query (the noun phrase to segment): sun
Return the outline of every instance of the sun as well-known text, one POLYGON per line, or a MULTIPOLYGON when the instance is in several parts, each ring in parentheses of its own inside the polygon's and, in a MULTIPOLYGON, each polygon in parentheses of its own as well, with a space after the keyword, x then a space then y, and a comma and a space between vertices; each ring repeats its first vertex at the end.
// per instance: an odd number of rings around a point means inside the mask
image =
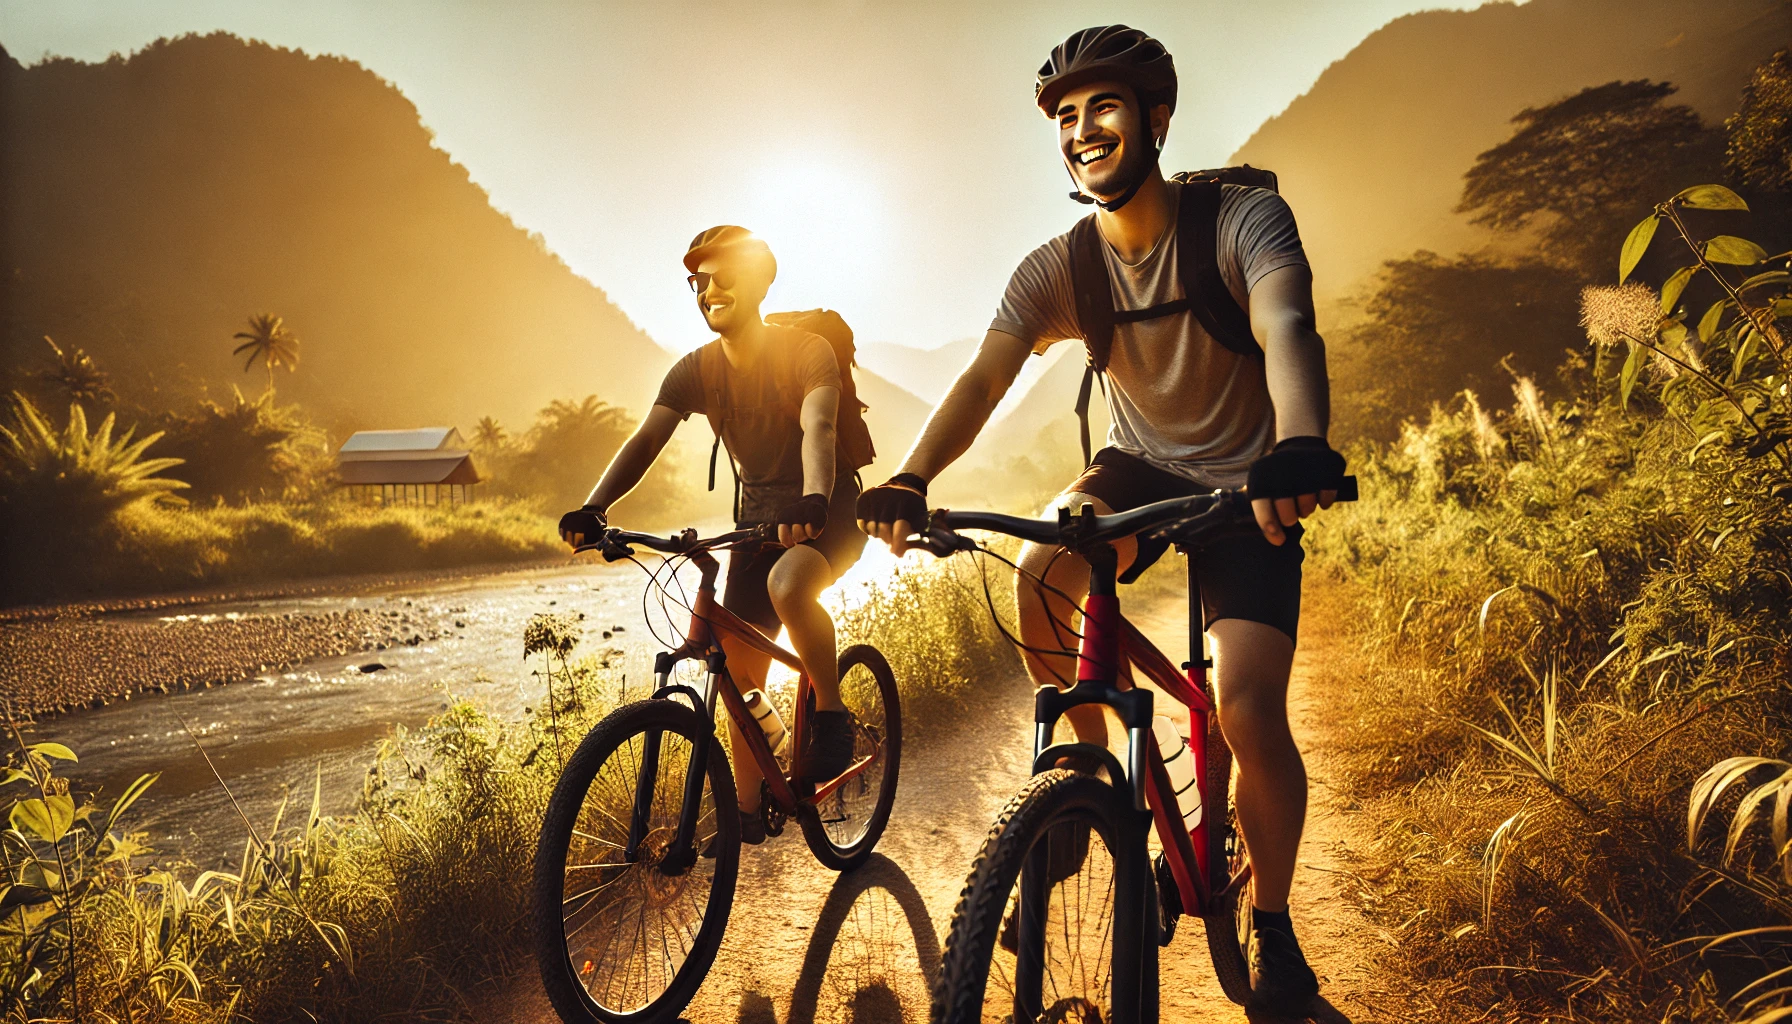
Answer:
POLYGON ((780 272, 767 308, 839 307, 841 296, 862 293, 866 281, 885 271, 896 227, 889 212, 883 173, 875 164, 854 154, 778 149, 755 158, 743 179, 740 222, 764 238, 777 256, 780 272))

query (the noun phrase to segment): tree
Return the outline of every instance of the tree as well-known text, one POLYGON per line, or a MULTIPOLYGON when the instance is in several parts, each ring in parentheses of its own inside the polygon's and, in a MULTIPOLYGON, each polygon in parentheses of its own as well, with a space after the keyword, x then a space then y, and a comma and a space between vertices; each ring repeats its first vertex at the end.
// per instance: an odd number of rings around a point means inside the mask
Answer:
POLYGON ((58 389, 69 402, 85 404, 110 402, 116 397, 108 382, 108 375, 99 369, 93 359, 81 348, 63 349, 47 335, 43 337, 55 355, 52 365, 40 373, 40 379, 58 389))
POLYGON ((295 370, 299 360, 299 339, 286 329, 281 317, 265 313, 250 317, 250 331, 233 334, 234 339, 246 339, 232 351, 233 356, 247 353, 244 371, 248 372, 258 358, 265 362, 268 378, 268 393, 273 392, 273 372, 276 366, 285 366, 290 373, 295 370))
POLYGON ((1689 106, 1663 104, 1676 88, 1668 83, 1641 80, 1592 86, 1573 96, 1542 107, 1522 109, 1511 121, 1517 127, 1508 140, 1480 154, 1468 174, 1458 212, 1471 213, 1473 221, 1508 233, 1536 225, 1545 256, 1603 279, 1615 251, 1631 225, 1653 205, 1654 197, 1712 177, 1721 157, 1719 133, 1707 127, 1689 106))
POLYGON ((1468 389, 1484 395, 1504 393, 1513 373, 1532 376, 1544 375, 1561 361, 1566 350, 1582 348, 1583 340, 1576 326, 1579 286, 1555 266, 1536 260, 1506 264, 1478 254, 1451 259, 1423 250, 1406 259, 1388 261, 1364 307, 1365 319, 1339 333, 1332 351, 1333 436, 1347 441, 1363 437, 1386 441, 1398 436, 1402 420, 1423 416, 1427 407, 1468 389))
POLYGON ((480 418, 474 429, 474 446, 479 449, 490 451, 496 451, 505 447, 509 440, 508 432, 496 419, 490 416, 480 418))
POLYGON ((1724 127, 1729 136, 1724 165, 1736 179, 1746 184, 1777 191, 1792 191, 1792 57, 1786 49, 1782 49, 1756 68, 1743 93, 1740 109, 1725 120, 1724 127))

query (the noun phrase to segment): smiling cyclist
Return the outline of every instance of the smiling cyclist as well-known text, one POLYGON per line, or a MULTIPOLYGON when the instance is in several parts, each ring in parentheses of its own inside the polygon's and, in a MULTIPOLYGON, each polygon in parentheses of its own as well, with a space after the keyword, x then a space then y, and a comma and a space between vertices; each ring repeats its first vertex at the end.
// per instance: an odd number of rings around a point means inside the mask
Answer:
MULTIPOLYGON (((907 535, 926 523, 926 485, 968 449, 1030 355, 1068 338, 1086 342, 1092 372, 1103 373, 1111 425, 1106 444, 1056 502, 1115 513, 1165 499, 1248 484, 1260 530, 1196 553, 1205 616, 1214 648, 1220 724, 1238 765, 1236 808, 1252 867, 1251 1004, 1262 1012, 1299 1014, 1318 991, 1295 937, 1287 905, 1305 815, 1308 780, 1287 719, 1286 696, 1300 613, 1301 518, 1332 502, 1345 462, 1325 441, 1330 405, 1323 342, 1315 330, 1310 271, 1289 206, 1272 189, 1223 183, 1216 178, 1166 181, 1157 159, 1176 106, 1178 82, 1171 57, 1160 43, 1136 29, 1115 25, 1077 31, 1054 50, 1035 81, 1038 106, 1057 126, 1061 158, 1091 216, 1029 254, 1015 270, 981 347, 932 414, 896 477, 859 497, 859 525, 901 554, 907 535)), ((1030 676, 1041 686, 1074 677, 1075 648, 1054 621, 1069 622, 1074 609, 1024 576, 1016 577, 1020 624, 1030 676)), ((1049 546, 1027 545, 1019 563, 1073 598, 1088 593, 1088 565, 1049 546)), ((1101 707, 1084 706, 1070 715, 1080 741, 1106 743, 1101 707)), ((1121 571, 1157 557, 1130 540, 1117 545, 1121 571)))
MULTIPOLYGON (((853 510, 858 491, 855 470, 869 459, 869 440, 857 415, 838 416, 843 392, 856 404, 833 344, 815 333, 764 321, 760 308, 778 268, 766 242, 739 226, 724 225, 700 233, 683 258, 700 312, 718 338, 679 360, 667 374, 650 412, 614 457, 583 506, 561 517, 559 534, 574 547, 595 541, 607 526, 607 511, 641 481, 682 420, 695 413, 707 416, 738 468, 737 529, 775 522, 779 543, 756 554, 737 553, 729 559, 722 606, 774 637, 785 626, 817 695, 811 742, 801 773, 813 782, 838 777, 853 761, 852 719, 840 696, 834 625, 818 595, 859 558, 867 538, 854 526, 853 510), (849 438, 836 428, 845 418, 858 433, 849 438)), ((731 725, 743 843, 758 844, 766 838, 759 767, 731 725)), ((727 637, 723 641, 730 676, 743 692, 764 686, 770 656, 727 637)), ((779 317, 810 322, 820 312, 779 317)))

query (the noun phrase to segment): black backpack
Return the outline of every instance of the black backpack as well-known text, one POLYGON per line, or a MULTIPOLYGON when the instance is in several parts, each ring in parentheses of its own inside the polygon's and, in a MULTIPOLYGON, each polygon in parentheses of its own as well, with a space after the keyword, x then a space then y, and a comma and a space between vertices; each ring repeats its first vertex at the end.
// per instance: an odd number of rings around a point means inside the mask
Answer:
MULTIPOLYGON (((835 472, 855 472, 875 459, 875 451, 864 414, 868 407, 858 398, 852 368, 857 363, 854 333, 838 313, 828 308, 770 314, 764 317, 765 323, 817 335, 827 342, 836 359, 842 381, 836 423, 838 463, 835 472)), ((727 418, 726 400, 727 390, 723 385, 722 364, 724 358, 719 340, 706 345, 699 359, 699 372, 708 402, 707 416, 715 436, 709 466, 708 490, 715 490, 717 457, 722 446, 722 424, 727 418)), ((774 373, 774 379, 788 405, 800 412, 802 396, 796 393, 788 373, 774 373)), ((739 475, 730 451, 730 465, 735 474, 735 509, 738 516, 739 500, 739 475)))
POLYGON ((1168 179, 1181 187, 1178 215, 1178 272, 1186 297, 1140 310, 1115 311, 1109 275, 1093 213, 1079 221, 1069 232, 1070 266, 1078 322, 1085 342, 1087 362, 1076 404, 1085 466, 1092 460, 1088 416, 1088 406, 1095 377, 1106 371, 1116 325, 1152 319, 1190 311, 1217 342, 1237 354, 1263 357, 1251 330, 1248 312, 1239 306, 1227 287, 1217 265, 1217 224, 1222 186, 1229 184, 1278 190, 1275 172, 1246 166, 1177 173, 1168 179))

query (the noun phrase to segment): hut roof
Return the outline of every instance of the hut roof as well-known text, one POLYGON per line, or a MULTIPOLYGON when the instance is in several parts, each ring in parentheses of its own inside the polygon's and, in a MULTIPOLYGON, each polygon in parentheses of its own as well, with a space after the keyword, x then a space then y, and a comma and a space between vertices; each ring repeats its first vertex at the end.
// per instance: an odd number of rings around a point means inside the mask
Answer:
POLYGON ((374 430, 357 432, 343 444, 338 453, 338 471, 341 482, 348 485, 407 484, 476 484, 481 478, 457 430, 449 426, 406 430, 374 430))

